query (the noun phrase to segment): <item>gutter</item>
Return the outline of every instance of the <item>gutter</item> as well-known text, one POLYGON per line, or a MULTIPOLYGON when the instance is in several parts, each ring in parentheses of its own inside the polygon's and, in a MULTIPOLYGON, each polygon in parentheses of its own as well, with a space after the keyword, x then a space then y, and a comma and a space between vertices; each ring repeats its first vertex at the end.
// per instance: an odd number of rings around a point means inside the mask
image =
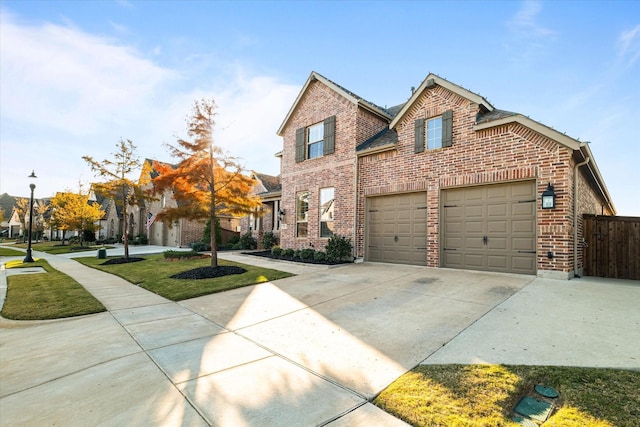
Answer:
POLYGON ((589 163, 591 158, 585 155, 585 159, 583 162, 579 163, 574 166, 574 194, 573 200, 574 204, 573 208, 574 218, 573 222, 574 228, 574 246, 573 250, 574 260, 574 277, 580 277, 581 275, 578 271, 578 176, 579 168, 589 163))

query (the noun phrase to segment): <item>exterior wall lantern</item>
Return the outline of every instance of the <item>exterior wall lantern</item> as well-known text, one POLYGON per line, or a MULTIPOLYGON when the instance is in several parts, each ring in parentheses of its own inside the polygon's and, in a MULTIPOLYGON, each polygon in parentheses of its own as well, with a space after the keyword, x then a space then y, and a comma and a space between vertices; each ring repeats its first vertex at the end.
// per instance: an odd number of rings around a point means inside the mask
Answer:
POLYGON ((549 183, 547 189, 542 193, 541 197, 542 209, 554 209, 555 207, 555 202, 556 196, 554 191, 554 187, 549 183))
POLYGON ((279 213, 278 211, 280 221, 283 221, 285 216, 285 210, 283 209, 279 209, 279 213))

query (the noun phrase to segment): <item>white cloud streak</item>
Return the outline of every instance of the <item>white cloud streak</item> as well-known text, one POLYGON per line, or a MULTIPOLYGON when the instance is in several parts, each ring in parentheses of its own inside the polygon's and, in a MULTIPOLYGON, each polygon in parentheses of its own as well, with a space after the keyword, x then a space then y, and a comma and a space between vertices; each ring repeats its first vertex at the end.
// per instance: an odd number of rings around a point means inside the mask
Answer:
POLYGON ((0 193, 22 195, 28 187, 26 176, 34 168, 39 177, 38 192, 43 197, 68 189, 76 189, 79 181, 97 181, 80 158, 87 154, 98 160, 109 158, 120 138, 133 140, 139 156, 171 161, 164 143, 174 143, 176 135, 186 136, 185 119, 194 100, 203 97, 213 97, 220 107, 215 142, 232 155, 239 157, 247 168, 274 175, 279 173, 279 161, 272 155, 282 149, 282 140, 275 133, 300 87, 280 83, 275 77, 257 75, 237 65, 215 70, 208 64, 190 64, 188 70, 169 69, 158 65, 131 47, 110 39, 95 36, 74 28, 50 24, 38 25, 22 25, 5 13, 1 13, 0 55, 3 61, 0 65, 1 87, 0 112, 2 124, 1 143, 0 193))
POLYGON ((625 66, 631 66, 635 64, 640 57, 640 23, 630 30, 622 32, 618 38, 617 42, 618 54, 619 58, 623 61, 625 66))

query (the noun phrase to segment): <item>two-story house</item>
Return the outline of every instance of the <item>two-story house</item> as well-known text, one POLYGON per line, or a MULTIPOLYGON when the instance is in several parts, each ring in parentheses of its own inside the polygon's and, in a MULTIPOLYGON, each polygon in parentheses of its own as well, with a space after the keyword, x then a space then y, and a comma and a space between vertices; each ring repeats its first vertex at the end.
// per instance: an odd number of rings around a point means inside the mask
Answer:
POLYGON ((367 101, 317 73, 312 72, 278 130, 283 139, 281 158, 280 244, 284 248, 323 248, 332 234, 349 237, 354 245, 354 255, 366 261, 414 264, 428 266, 529 274, 566 279, 582 273, 582 213, 615 215, 614 205, 588 145, 520 114, 497 109, 481 96, 433 74, 429 74, 405 104, 386 109, 367 101))

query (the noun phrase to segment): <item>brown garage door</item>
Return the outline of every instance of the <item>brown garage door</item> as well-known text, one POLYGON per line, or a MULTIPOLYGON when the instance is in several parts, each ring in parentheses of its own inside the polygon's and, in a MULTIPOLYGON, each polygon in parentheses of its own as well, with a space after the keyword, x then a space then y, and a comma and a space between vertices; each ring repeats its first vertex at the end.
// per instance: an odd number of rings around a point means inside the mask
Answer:
POLYGON ((522 182, 442 190, 441 199, 442 228, 443 236, 442 243, 443 267, 528 274, 536 274, 536 246, 535 213, 536 208, 535 181, 522 182))
POLYGON ((366 259, 370 261, 420 265, 426 265, 427 206, 426 192, 387 196, 367 198, 367 253, 366 259))

